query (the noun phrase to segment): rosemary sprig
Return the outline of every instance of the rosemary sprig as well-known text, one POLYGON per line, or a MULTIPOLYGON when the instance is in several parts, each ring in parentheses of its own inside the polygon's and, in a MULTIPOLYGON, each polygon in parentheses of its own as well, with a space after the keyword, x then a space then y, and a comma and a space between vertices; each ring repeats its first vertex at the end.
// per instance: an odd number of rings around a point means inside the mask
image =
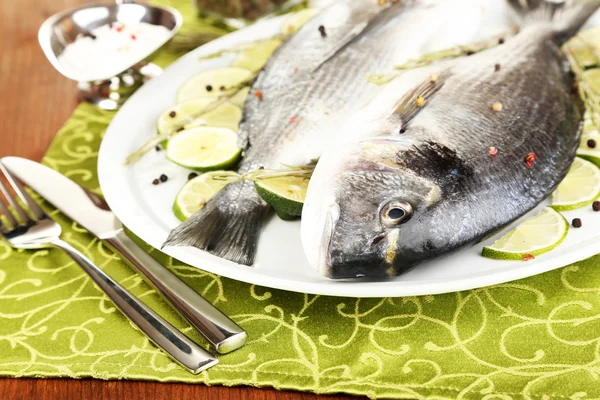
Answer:
POLYGON ((299 177, 307 179, 310 179, 316 165, 303 165, 305 166, 292 167, 286 170, 280 170, 260 169, 247 172, 243 174, 234 175, 228 174, 214 174, 212 178, 213 180, 227 181, 230 183, 246 180, 256 182, 261 180, 285 177, 299 177))
MULTIPOLYGON (((518 29, 514 27, 501 34, 493 36, 490 38, 470 45, 460 46, 426 54, 417 59, 410 60, 404 64, 394 67, 394 70, 401 71, 418 68, 430 65, 441 60, 457 58, 478 53, 503 43, 506 38, 514 36, 518 33, 518 29)), ((389 83, 402 73, 400 72, 393 72, 386 74, 373 74, 367 77, 368 82, 377 85, 383 85, 389 83)))
POLYGON ((230 54, 234 53, 238 53, 249 49, 261 43, 277 39, 282 41, 288 38, 290 35, 280 33, 274 35, 270 38, 262 39, 250 42, 243 43, 206 55, 200 57, 199 60, 205 60, 217 58, 230 54))
POLYGON ((410 60, 406 63, 394 68, 397 70, 404 70, 417 68, 429 65, 439 60, 456 58, 474 54, 497 46, 505 41, 509 37, 515 36, 518 32, 518 28, 512 27, 511 29, 501 34, 493 36, 488 39, 468 45, 456 47, 426 54, 420 58, 415 60, 410 60))
POLYGON ((367 81, 370 83, 377 85, 383 85, 389 83, 401 74, 400 72, 395 72, 397 73, 382 74, 384 73, 374 74, 373 74, 367 77, 367 81))

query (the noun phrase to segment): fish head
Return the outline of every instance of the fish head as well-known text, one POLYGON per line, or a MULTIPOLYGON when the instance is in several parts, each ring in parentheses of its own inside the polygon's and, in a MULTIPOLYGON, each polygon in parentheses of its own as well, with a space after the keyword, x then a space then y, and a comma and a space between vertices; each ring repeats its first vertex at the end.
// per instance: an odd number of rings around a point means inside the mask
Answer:
POLYGON ((435 181, 419 174, 396 159, 416 150, 410 143, 376 139, 362 142, 350 152, 341 151, 332 159, 321 158, 310 183, 302 217, 302 239, 305 252, 311 264, 325 276, 336 279, 362 277, 385 277, 398 275, 412 265, 416 260, 415 243, 427 243, 428 232, 422 230, 431 210, 441 200, 441 189, 435 181))

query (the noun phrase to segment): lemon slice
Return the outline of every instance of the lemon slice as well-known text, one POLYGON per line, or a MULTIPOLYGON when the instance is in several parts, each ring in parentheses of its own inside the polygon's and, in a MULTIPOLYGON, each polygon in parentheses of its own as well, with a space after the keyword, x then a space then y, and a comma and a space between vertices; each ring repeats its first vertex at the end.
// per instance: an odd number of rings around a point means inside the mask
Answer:
POLYGON ((594 124, 588 113, 584 121, 584 125, 580 145, 577 151, 577 155, 593 163, 600 168, 600 134, 594 124), (591 143, 593 147, 590 146, 591 143))
POLYGON ((600 27, 593 27, 582 31, 578 33, 578 37, 582 38, 589 46, 596 48, 600 48, 600 27))
POLYGON ((237 106, 229 102, 225 102, 212 110, 195 119, 184 127, 188 129, 195 127, 204 126, 221 127, 228 128, 234 131, 238 130, 239 123, 242 117, 242 110, 237 106))
POLYGON ((586 206, 592 203, 600 196, 600 169, 590 162, 576 157, 566 177, 560 184, 552 195, 552 208, 561 211, 576 209, 586 206))
POLYGON ((525 221, 499 239, 493 245, 483 248, 482 255, 488 258, 506 260, 525 260, 532 256, 536 256, 552 250, 556 247, 564 240, 567 235, 569 227, 568 223, 561 214, 549 207, 546 207, 537 215, 525 221))
POLYGON ((250 48, 240 53, 234 61, 232 65, 234 67, 244 68, 255 72, 261 70, 273 53, 282 43, 282 41, 278 39, 268 39, 259 42, 250 48))
POLYGON ((225 127, 237 131, 238 126, 242 116, 242 112, 239 107, 229 102, 224 103, 194 119, 193 115, 209 107, 216 99, 209 97, 193 99, 171 107, 161 114, 157 122, 157 129, 159 134, 165 134, 170 133, 183 125, 187 129, 198 126, 204 126, 225 127))
POLYGON ((239 85, 249 81, 253 75, 253 72, 246 69, 235 67, 224 68, 211 70, 202 72, 191 78, 182 85, 177 94, 176 102, 181 103, 199 97, 216 97, 223 94, 230 94, 239 89, 239 85))
POLYGON ((309 178, 297 177, 277 177, 275 178, 268 178, 259 180, 255 184, 258 193, 267 203, 273 207, 277 214, 281 219, 288 220, 301 216, 304 201, 309 181, 309 178))
POLYGON ((223 176, 236 176, 237 174, 231 171, 216 171, 203 174, 187 182, 182 188, 176 197, 173 207, 173 211, 175 215, 179 220, 184 221, 196 212, 203 208, 206 203, 218 192, 229 183, 227 180, 219 179, 213 179, 216 175, 223 176))
POLYGON ((281 33, 285 35, 290 35, 297 31, 298 29, 316 15, 319 9, 313 8, 309 8, 297 12, 290 15, 288 19, 284 23, 281 29, 281 33))
POLYGON ((229 102, 243 109, 245 102, 250 90, 250 87, 245 87, 240 90, 233 96, 229 99, 229 102))
POLYGON ((169 139, 167 150, 167 158, 178 165, 198 171, 202 172, 229 169, 235 166, 240 159, 242 151, 237 145, 237 136, 235 132, 227 128, 207 127, 192 128, 194 129, 185 130, 169 139))
POLYGON ((573 56, 577 61, 581 65, 585 68, 592 68, 598 65, 598 59, 594 53, 594 48, 600 48, 600 27, 594 27, 580 32, 569 41, 567 45, 573 56))
MULTIPOLYGON (((587 70, 583 72, 584 77, 590 84, 590 89, 592 93, 596 94, 600 94, 600 65, 598 65, 593 68, 587 70)), ((592 100, 598 101, 598 97, 592 100)))

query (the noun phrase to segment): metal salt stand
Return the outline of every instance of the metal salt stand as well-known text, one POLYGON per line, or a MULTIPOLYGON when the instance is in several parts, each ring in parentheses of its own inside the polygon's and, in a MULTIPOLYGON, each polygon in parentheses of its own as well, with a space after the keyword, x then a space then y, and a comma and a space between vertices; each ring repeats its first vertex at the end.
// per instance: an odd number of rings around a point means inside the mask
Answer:
POLYGON ((116 4, 100 5, 89 5, 60 12, 49 18, 42 25, 38 34, 39 43, 51 64, 62 74, 68 78, 78 82, 79 96, 85 101, 96 105, 105 110, 117 110, 133 92, 147 80, 160 74, 163 69, 150 62, 159 50, 170 41, 180 28, 182 24, 182 15, 176 10, 169 7, 160 7, 138 4, 131 1, 117 0, 116 4), (84 78, 76 73, 65 69, 58 58, 69 44, 73 42, 81 35, 87 34, 95 28, 112 23, 134 24, 141 22, 162 26, 168 29, 170 34, 164 43, 157 43, 156 48, 136 62, 115 76, 99 76, 90 81, 88 77, 84 78))

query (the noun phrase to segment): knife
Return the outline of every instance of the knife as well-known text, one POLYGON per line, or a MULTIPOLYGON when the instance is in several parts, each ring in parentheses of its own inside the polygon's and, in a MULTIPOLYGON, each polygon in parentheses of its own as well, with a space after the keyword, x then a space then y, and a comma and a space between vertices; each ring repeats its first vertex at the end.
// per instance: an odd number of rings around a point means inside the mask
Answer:
POLYGON ((27 185, 60 210, 71 219, 82 226, 91 233, 106 243, 126 261, 140 272, 206 339, 219 354, 226 354, 241 347, 246 343, 247 333, 233 321, 176 276, 145 252, 125 234, 119 221, 102 198, 82 187, 60 173, 37 162, 17 157, 5 157, 1 160, 9 170, 27 185))

